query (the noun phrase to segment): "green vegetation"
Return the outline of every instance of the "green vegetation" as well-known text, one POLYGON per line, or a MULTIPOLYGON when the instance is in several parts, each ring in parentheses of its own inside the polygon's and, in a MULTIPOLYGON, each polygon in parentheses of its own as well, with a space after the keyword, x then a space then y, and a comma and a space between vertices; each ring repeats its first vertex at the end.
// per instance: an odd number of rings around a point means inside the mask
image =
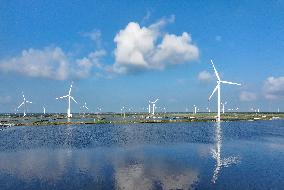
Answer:
MULTIPOLYGON (((6 114, 0 115, 0 127, 2 128, 14 126, 35 126, 54 125, 91 124, 119 124, 142 123, 159 123, 182 122, 210 122, 215 121, 215 113, 199 113, 195 114, 183 113, 159 113, 154 116, 144 113, 126 113, 125 119, 121 114, 110 113, 106 114, 85 114, 87 115, 74 114, 74 118, 66 118, 61 114, 50 114, 43 116, 39 114, 31 114, 23 118, 22 116, 18 115, 10 114, 12 115, 6 114)), ((221 119, 223 122, 230 121, 250 121, 263 120, 284 119, 284 113, 226 113, 221 115, 221 119)))

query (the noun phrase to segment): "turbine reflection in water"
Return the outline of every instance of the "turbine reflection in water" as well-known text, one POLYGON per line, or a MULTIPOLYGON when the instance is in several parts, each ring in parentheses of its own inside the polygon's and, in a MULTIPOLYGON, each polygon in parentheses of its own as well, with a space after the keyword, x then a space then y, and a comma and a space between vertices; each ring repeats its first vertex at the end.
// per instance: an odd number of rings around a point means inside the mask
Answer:
POLYGON ((216 122, 215 129, 215 147, 211 149, 212 156, 216 161, 215 167, 213 173, 213 175, 211 181, 212 183, 216 183, 217 180, 220 172, 223 167, 228 167, 231 165, 236 164, 240 162, 240 158, 237 156, 230 156, 226 158, 221 158, 222 139, 222 135, 221 124, 220 122, 216 122))

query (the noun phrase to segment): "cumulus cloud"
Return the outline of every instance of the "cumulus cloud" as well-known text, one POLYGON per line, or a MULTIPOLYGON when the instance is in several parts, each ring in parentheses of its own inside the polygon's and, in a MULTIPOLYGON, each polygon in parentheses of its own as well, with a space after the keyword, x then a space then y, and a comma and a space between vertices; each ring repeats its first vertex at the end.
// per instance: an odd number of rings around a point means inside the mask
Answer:
POLYGON ((275 77, 271 77, 267 78, 265 82, 264 83, 263 89, 265 98, 268 99, 273 100, 277 99, 282 98, 284 97, 284 76, 282 76, 277 78, 275 77))
POLYGON ((100 61, 101 58, 106 55, 106 51, 104 50, 97 50, 99 51, 92 52, 86 57, 85 57, 81 59, 77 59, 76 62, 77 67, 75 71, 74 69, 75 76, 80 78, 84 78, 89 76, 91 72, 92 68, 93 67, 97 67, 95 68, 103 70, 104 68, 100 61))
POLYGON ((257 99, 257 97, 255 93, 250 92, 246 91, 242 91, 240 94, 239 99, 242 101, 253 101, 257 99))
POLYGON ((106 51, 101 48, 101 32, 98 30, 82 34, 93 40, 98 50, 94 51, 83 57, 73 57, 66 53, 59 47, 47 47, 39 49, 32 48, 22 51, 19 55, 6 59, 0 60, 0 72, 17 73, 25 76, 50 79, 55 80, 64 80, 72 78, 84 78, 94 74, 94 76, 110 76, 111 73, 122 74, 138 72, 148 70, 161 70, 171 65, 175 65, 197 60, 199 55, 199 50, 197 46, 193 44, 190 34, 184 32, 180 35, 171 34, 163 32, 162 29, 166 24, 174 22, 175 18, 173 14, 171 17, 162 19, 146 27, 141 26, 135 22, 128 23, 126 27, 118 32, 114 39, 116 46, 114 50, 114 64, 110 65, 101 64, 102 58, 106 55, 106 51), (100 72, 93 72, 95 67, 100 72))
POLYGON ((89 54, 89 56, 81 59, 73 60, 67 57, 66 53, 59 47, 47 47, 43 49, 35 49, 31 48, 27 50, 23 50, 21 54, 12 58, 4 60, 0 60, 0 71, 5 72, 12 72, 21 74, 26 76, 33 77, 43 78, 55 80, 64 80, 70 78, 83 78, 89 76, 90 73, 93 66, 98 66, 99 62, 99 58, 105 54, 104 52, 98 51, 89 54))
POLYGON ((115 59, 115 64, 109 69, 116 73, 123 74, 131 72, 137 72, 145 70, 156 69, 160 70, 165 68, 166 66, 179 64, 191 61, 197 59, 199 55, 199 51, 197 46, 192 43, 191 35, 186 32, 183 32, 182 35, 178 36, 174 34, 162 34, 161 27, 170 22, 174 22, 174 16, 167 19, 163 19, 153 24, 148 27, 141 27, 138 23, 134 22, 130 22, 126 27, 118 32, 114 39, 115 44, 116 42, 116 47, 114 51, 115 59))
POLYGON ((68 60, 65 54, 60 47, 56 47, 54 48, 48 47, 42 50, 30 48, 30 49, 22 51, 21 55, 11 58, 7 60, 2 60, 0 63, 0 70, 8 72, 15 72, 32 77, 40 77, 59 80, 65 80, 68 76, 68 60))
POLYGON ((214 77, 210 72, 206 71, 201 71, 198 75, 198 80, 202 82, 206 82, 206 83, 210 82, 213 78, 214 77))

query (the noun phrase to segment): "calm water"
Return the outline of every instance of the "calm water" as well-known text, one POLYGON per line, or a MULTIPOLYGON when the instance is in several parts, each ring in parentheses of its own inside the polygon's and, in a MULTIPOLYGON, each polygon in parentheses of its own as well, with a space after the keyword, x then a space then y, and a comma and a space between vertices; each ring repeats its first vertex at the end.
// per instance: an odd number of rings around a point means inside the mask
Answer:
POLYGON ((131 189, 259 189, 284 189, 284 119, 276 121, 238 122, 227 122, 219 124, 213 123, 178 123, 156 124, 106 125, 79 125, 28 127, 14 127, 6 129, 0 131, 0 189, 131 189))

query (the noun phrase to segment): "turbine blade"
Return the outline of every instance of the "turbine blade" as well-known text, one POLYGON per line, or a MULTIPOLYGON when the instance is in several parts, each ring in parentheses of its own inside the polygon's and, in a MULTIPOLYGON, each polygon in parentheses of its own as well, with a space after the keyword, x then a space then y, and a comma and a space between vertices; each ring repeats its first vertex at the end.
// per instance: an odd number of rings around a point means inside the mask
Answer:
POLYGON ((64 95, 66 96, 62 96, 55 99, 62 99, 68 97, 68 95, 64 95))
POLYGON ((212 60, 211 58, 211 61, 213 68, 215 72, 215 74, 218 80, 220 81, 220 78, 218 73, 216 69, 212 60))
POLYGON ((25 102, 32 104, 32 102, 28 101, 25 102))
POLYGON ((72 96, 71 97, 71 98, 74 102, 78 104, 72 96))
POLYGON ((222 83, 235 85, 239 85, 240 87, 241 84, 227 81, 219 81, 222 83))
POLYGON ((73 82, 72 80, 69 91, 69 96, 71 94, 72 86, 73 86, 73 82))
POLYGON ((86 106, 84 107, 88 110, 90 109, 86 106))
POLYGON ((218 87, 218 84, 214 89, 208 100, 210 100, 212 96, 213 96, 216 91, 218 87))
POLYGON ((24 103, 23 101, 18 107, 17 109, 19 109, 24 103))
POLYGON ((157 99, 152 103, 156 103, 159 99, 157 99))

